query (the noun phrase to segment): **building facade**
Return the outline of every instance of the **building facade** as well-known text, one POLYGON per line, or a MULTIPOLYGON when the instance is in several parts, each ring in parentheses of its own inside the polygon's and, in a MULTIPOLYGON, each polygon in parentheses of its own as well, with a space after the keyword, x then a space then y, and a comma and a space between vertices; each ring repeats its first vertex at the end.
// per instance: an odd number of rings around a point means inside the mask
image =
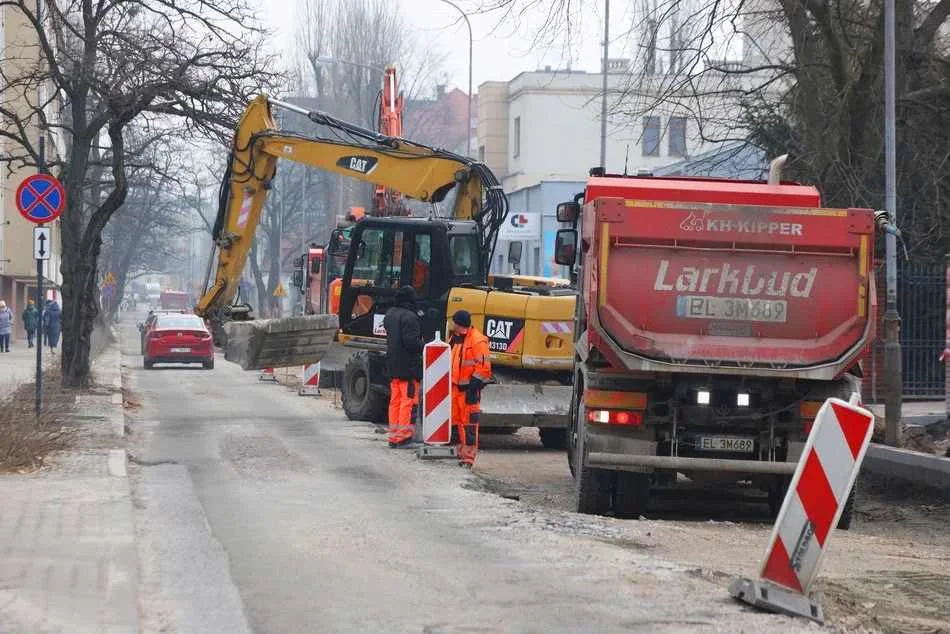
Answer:
MULTIPOLYGON (((36 261, 33 257, 33 224, 21 216, 16 205, 16 192, 23 179, 36 172, 36 168, 24 168, 4 163, 0 165, 0 275, 0 296, 13 311, 16 317, 15 338, 26 338, 19 317, 28 299, 35 299, 36 261)), ((0 7, 0 63, 5 79, 22 77, 36 67, 40 60, 36 32, 21 12, 15 7, 0 7)), ((39 125, 39 119, 33 110, 35 103, 47 103, 49 95, 53 94, 51 87, 43 85, 34 90, 12 89, 5 84, 0 90, 0 99, 5 109, 15 114, 22 123, 29 138, 38 140, 43 133, 39 125)), ((50 260, 44 263, 44 286, 52 291, 46 297, 51 297, 62 280, 60 269, 60 222, 51 224, 53 241, 50 260)), ((47 131, 45 135, 47 157, 63 153, 62 138, 47 131)), ((5 138, 0 143, 0 150, 5 158, 23 151, 13 142, 5 138)), ((54 100, 43 108, 48 121, 54 122, 60 120, 59 106, 54 100)), ((3 121, 3 126, 11 126, 11 121, 3 121)))

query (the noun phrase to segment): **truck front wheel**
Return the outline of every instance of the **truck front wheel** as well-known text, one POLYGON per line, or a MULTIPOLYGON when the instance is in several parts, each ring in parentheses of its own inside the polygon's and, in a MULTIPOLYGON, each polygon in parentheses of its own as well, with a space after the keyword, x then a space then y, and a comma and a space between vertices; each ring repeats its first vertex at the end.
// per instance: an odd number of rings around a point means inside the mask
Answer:
POLYGON ((567 442, 567 430, 563 428, 539 428, 539 434, 542 445, 548 449, 553 449, 562 450, 566 448, 567 442))

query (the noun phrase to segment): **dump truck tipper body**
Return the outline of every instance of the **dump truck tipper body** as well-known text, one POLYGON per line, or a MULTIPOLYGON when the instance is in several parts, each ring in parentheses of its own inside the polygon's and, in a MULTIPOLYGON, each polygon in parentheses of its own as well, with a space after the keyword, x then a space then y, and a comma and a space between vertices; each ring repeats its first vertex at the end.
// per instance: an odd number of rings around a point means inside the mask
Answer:
MULTIPOLYGON (((827 396, 848 396, 855 388, 859 359, 873 338, 875 313, 872 268, 875 212, 864 209, 822 209, 816 188, 800 185, 702 179, 638 178, 603 176, 588 180, 578 221, 579 293, 570 460, 578 481, 580 511, 637 514, 645 508, 651 486, 682 473, 694 479, 756 480, 777 507, 801 452, 814 411, 827 396)), ((568 229, 556 245, 559 252, 575 238, 568 229)))

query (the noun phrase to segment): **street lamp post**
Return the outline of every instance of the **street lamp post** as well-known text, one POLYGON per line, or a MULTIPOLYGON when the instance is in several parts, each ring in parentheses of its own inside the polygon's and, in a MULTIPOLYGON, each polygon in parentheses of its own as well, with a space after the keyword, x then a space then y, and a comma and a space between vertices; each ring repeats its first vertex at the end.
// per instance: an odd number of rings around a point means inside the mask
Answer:
POLYGON ((316 61, 323 64, 336 63, 364 68, 384 74, 385 72, 385 68, 379 66, 358 62, 325 56, 316 56, 316 61))
POLYGON ((472 113, 472 101, 473 97, 472 88, 472 72, 473 50, 473 40, 471 24, 467 15, 460 7, 450 0, 440 0, 455 9, 463 18, 468 28, 469 44, 468 67, 468 102, 466 127, 467 131, 467 137, 466 152, 470 158, 472 156, 471 139, 472 113))
MULTIPOLYGON (((884 320, 885 337, 884 352, 885 381, 885 443, 894 447, 900 444, 900 428, 902 411, 902 356, 900 340, 900 319, 897 303, 897 252, 896 235, 889 231, 885 237, 885 262, 886 296, 884 320)), ((895 0, 884 0, 884 39, 885 47, 884 70, 885 108, 885 205, 891 224, 897 226, 896 181, 896 151, 895 38, 895 0)))

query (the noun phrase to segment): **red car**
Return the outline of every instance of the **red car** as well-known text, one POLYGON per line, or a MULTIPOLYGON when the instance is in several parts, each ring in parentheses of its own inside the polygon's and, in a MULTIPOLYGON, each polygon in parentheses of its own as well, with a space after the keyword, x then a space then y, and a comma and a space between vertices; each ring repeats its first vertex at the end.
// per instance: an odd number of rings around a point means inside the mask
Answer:
POLYGON ((176 314, 158 314, 152 326, 145 334, 144 351, 144 367, 149 370, 157 363, 201 363, 205 369, 212 369, 214 365, 214 348, 211 335, 202 319, 196 315, 176 314))

